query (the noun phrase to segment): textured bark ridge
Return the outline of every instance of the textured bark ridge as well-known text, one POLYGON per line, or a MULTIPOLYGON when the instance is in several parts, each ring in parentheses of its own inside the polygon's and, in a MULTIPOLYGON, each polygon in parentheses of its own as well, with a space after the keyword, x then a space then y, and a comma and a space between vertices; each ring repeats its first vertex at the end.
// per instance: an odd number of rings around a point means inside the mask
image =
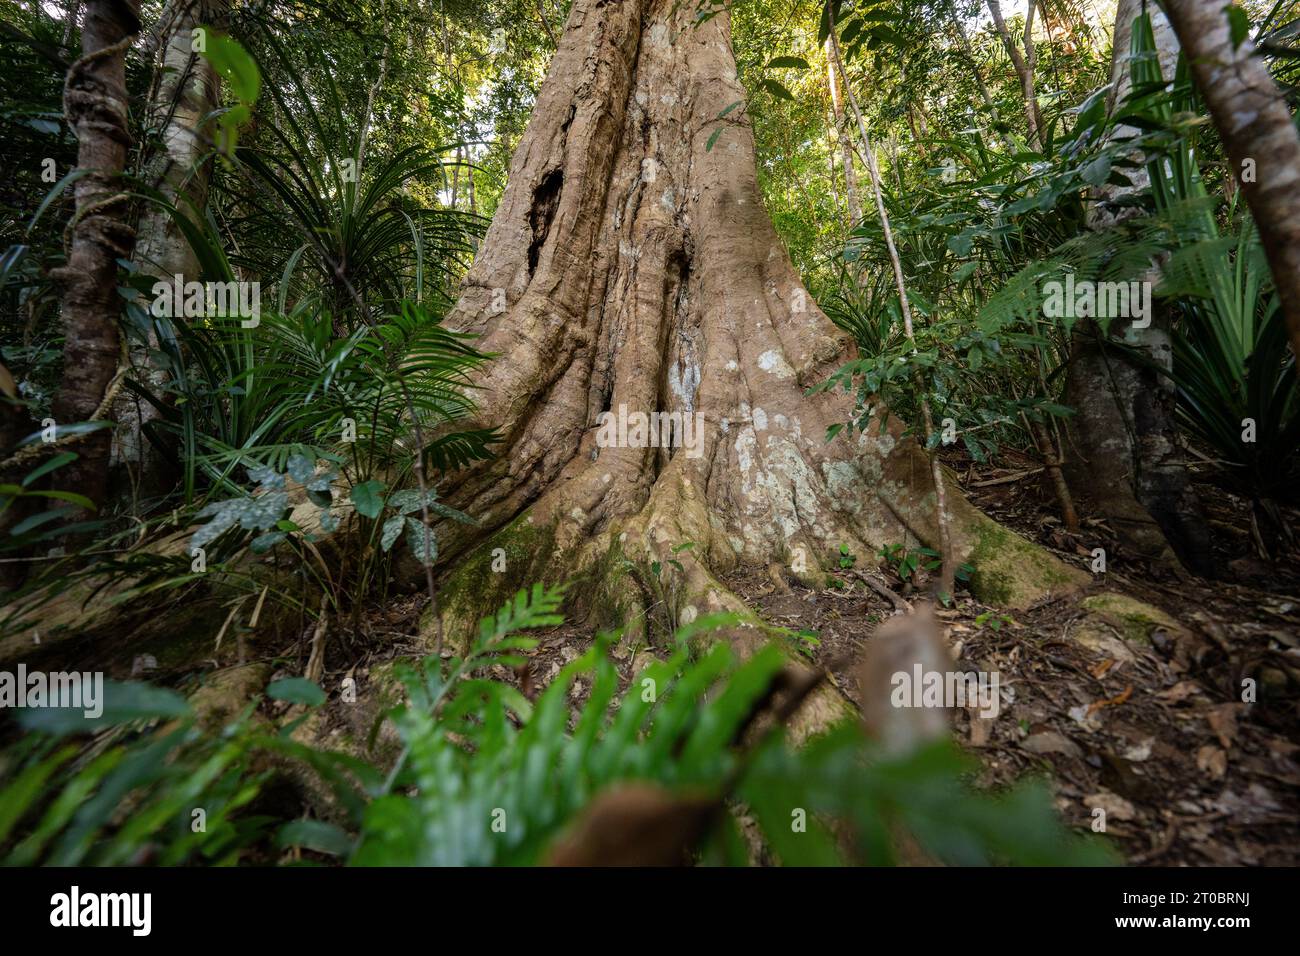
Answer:
MULTIPOLYGON (((82 56, 69 69, 64 92, 65 115, 78 140, 78 168, 87 172, 75 185, 76 213, 70 229, 71 248, 67 264, 52 274, 63 285, 62 314, 65 337, 62 380, 52 414, 60 426, 107 416, 119 361, 117 259, 131 256, 135 232, 124 222, 129 201, 119 180, 131 142, 128 126, 128 100, 125 82, 125 53, 140 26, 138 0, 98 0, 87 5, 82 34, 82 56)), ((98 504, 105 499, 110 437, 106 430, 84 437, 77 449, 79 456, 64 472, 64 487, 80 492, 98 504)))
POLYGON ((1215 0, 1167 0, 1167 13, 1186 54, 1198 88, 1223 142, 1258 229, 1275 282, 1293 350, 1300 356, 1300 139, 1286 101, 1248 36, 1234 44, 1225 5, 1215 0), (1256 176, 1241 176, 1247 163, 1256 168, 1256 176))
MULTIPOLYGON (((499 427, 505 438, 499 458, 444 482, 444 494, 487 525, 487 541, 456 525, 439 528, 446 556, 463 556, 442 593, 449 625, 471 620, 505 587, 593 568, 603 571, 667 560, 674 546, 693 541, 677 583, 683 617, 742 606, 713 576, 741 563, 815 572, 843 542, 864 558, 885 543, 935 541, 934 492, 925 455, 896 422, 826 442, 827 427, 851 419, 854 401, 844 394, 806 395, 849 357, 851 344, 807 295, 763 208, 756 179, 753 138, 742 105, 745 93, 737 78, 725 14, 693 27, 689 7, 668 0, 577 1, 511 169, 510 181, 449 325, 483 335, 479 346, 497 354, 477 395, 484 423, 499 427), (698 455, 685 448, 599 447, 599 415, 632 411, 701 414, 705 425, 698 455), (493 575, 489 563, 495 548, 504 549, 508 573, 493 575)), ((1070 570, 957 499, 950 501, 956 547, 976 567, 975 584, 989 600, 1019 605, 1078 580, 1070 570)), ((604 573, 605 596, 627 609, 648 603, 626 576, 604 573)))
MULTIPOLYGON (((1157 301, 1148 327, 1139 330, 1126 321, 1113 324, 1110 333, 1144 352, 1149 365, 1110 345, 1092 320, 1081 322, 1074 332, 1066 381, 1066 401, 1077 413, 1067 425, 1066 476, 1078 496, 1107 517, 1124 544, 1143 557, 1176 568, 1180 562, 1195 573, 1212 574, 1213 564, 1208 528, 1183 461, 1186 457, 1174 420, 1176 397, 1172 381, 1153 367, 1172 369, 1171 313, 1166 305, 1157 301)), ((1131 46, 1134 22, 1145 10, 1140 0, 1120 0, 1116 14, 1108 111, 1112 114, 1131 89, 1131 46)), ((1131 185, 1106 184, 1094 192, 1088 226, 1100 230, 1139 213, 1136 207, 1115 207, 1116 200, 1150 187, 1145 168, 1130 171, 1131 185)), ((1173 78, 1180 48, 1167 19, 1157 8, 1148 8, 1161 76, 1173 78)), ((1120 126, 1113 136, 1137 134, 1136 129, 1120 126)), ((1152 273, 1142 278, 1155 284, 1160 275, 1153 262, 1152 273)))
MULTIPOLYGON (((212 146, 200 125, 219 104, 220 81, 210 62, 193 50, 193 32, 197 26, 219 26, 228 14, 229 0, 174 0, 164 9, 159 26, 160 46, 155 87, 149 101, 149 124, 159 131, 160 145, 148 161, 144 174, 150 187, 192 219, 204 208, 210 178, 212 146)), ((158 204, 145 204, 138 221, 135 256, 142 272, 170 282, 178 274, 186 281, 201 279, 197 256, 172 215, 158 204)), ((142 493, 155 494, 167 487, 166 462, 143 434, 144 426, 159 415, 154 406, 131 393, 120 394, 115 416, 118 423, 113 450, 114 462, 133 468, 142 493)), ((129 357, 136 374, 157 393, 166 376, 151 365, 148 347, 137 343, 129 357)))

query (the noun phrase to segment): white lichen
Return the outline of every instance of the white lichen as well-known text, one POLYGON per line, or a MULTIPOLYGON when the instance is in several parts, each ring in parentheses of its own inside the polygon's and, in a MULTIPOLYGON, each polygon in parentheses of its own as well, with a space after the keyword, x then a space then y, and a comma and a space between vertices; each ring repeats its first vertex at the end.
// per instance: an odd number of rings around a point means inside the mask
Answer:
POLYGON ((786 361, 783 355, 774 348, 763 353, 759 356, 758 363, 760 368, 781 379, 790 378, 794 375, 793 369, 786 361))

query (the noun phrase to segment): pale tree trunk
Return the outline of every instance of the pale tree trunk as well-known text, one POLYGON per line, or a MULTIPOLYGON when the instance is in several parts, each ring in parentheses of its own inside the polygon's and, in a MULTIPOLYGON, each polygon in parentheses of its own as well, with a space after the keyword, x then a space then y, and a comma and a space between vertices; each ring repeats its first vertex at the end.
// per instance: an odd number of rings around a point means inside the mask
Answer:
MULTIPOLYGON (((845 87, 859 131, 868 167, 877 213, 895 281, 905 334, 914 355, 916 350, 913 321, 903 268, 893 237, 890 219, 884 204, 882 184, 872 141, 857 99, 845 70, 835 29, 833 24, 829 40, 835 61, 845 79, 845 87)), ((928 399, 924 392, 920 372, 913 377, 919 393, 918 400, 923 419, 924 435, 927 441, 927 454, 936 499, 935 516, 942 562, 939 590, 940 595, 951 595, 953 591, 955 568, 947 503, 946 484, 937 452, 933 445, 935 431, 928 399)))
POLYGON ((994 132, 999 140, 1011 151, 1016 151, 1016 144, 1011 140, 995 102, 992 97, 980 70, 980 65, 968 35, 958 17, 953 16, 951 21, 960 42, 982 100, 990 116, 994 132))
MULTIPOLYGON (((852 355, 850 343, 809 298, 763 207, 756 177, 753 135, 743 109, 724 110, 746 96, 736 74, 726 13, 692 27, 690 6, 662 0, 616 3, 576 0, 493 220, 448 324, 482 336, 476 346, 499 355, 478 384, 479 423, 501 429, 499 457, 453 475, 443 486, 449 502, 481 520, 480 529, 440 523, 441 560, 453 567, 441 591, 448 635, 464 634, 484 609, 525 582, 588 576, 575 594, 602 624, 626 621, 634 633, 653 603, 650 564, 657 561, 683 620, 711 610, 751 614, 717 576, 740 565, 774 566, 816 582, 842 543, 865 559, 884 543, 939 542, 935 487, 926 454, 877 408, 864 430, 827 441, 827 428, 854 419, 854 399, 842 393, 807 394, 852 355), (600 415, 659 411, 704 417, 697 447, 601 447, 600 415)), ((949 494, 954 553, 975 563, 975 587, 993 601, 1020 605, 1078 580, 1071 571, 949 494)), ((761 638, 749 625, 732 631, 742 646, 761 638)))
MULTIPOLYGON (((1067 426, 1065 469, 1070 486, 1095 510, 1105 516, 1126 547, 1140 556, 1176 568, 1179 562, 1199 574, 1213 573, 1213 560, 1207 526, 1184 463, 1186 455, 1175 421, 1176 394, 1171 379, 1155 369, 1172 370, 1171 314, 1165 302, 1155 301, 1147 328, 1136 328, 1123 319, 1111 323, 1110 335, 1143 352, 1151 366, 1109 344, 1094 321, 1080 321, 1072 338, 1065 399, 1077 412, 1067 426)), ((1141 0, 1120 0, 1115 25, 1108 110, 1113 112, 1131 89, 1131 45, 1134 20, 1144 12, 1141 0)), ((1089 226, 1100 230, 1138 213, 1134 207, 1114 207, 1116 200, 1149 187, 1146 169, 1127 170, 1132 186, 1106 184, 1094 192, 1089 226)), ((1165 17, 1153 6, 1148 6, 1161 75, 1172 78, 1178 57, 1178 43, 1165 17)), ((1160 278, 1155 263, 1150 273, 1139 278, 1153 284, 1160 278)), ((1138 130, 1119 126, 1112 135, 1136 135, 1138 130)))
MULTIPOLYGON (((174 0, 162 12, 156 36, 160 53, 146 121, 159 137, 159 146, 147 160, 144 173, 146 182, 166 201, 190 219, 201 221, 210 182, 212 145, 209 137, 200 129, 203 119, 219 106, 219 79, 209 61, 193 50, 193 32, 198 26, 220 27, 228 11, 228 0, 174 0)), ((136 261, 142 273, 170 282, 179 274, 183 282, 201 279, 198 257, 171 214, 154 202, 144 204, 137 227, 136 261)), ((169 478, 165 457, 145 438, 144 427, 159 416, 156 407, 135 395, 122 395, 115 414, 119 425, 113 449, 115 462, 133 470, 139 493, 150 497, 166 490, 169 478)), ((130 360, 136 375, 154 394, 160 394, 167 376, 150 361, 149 350, 157 340, 133 346, 130 360)))
POLYGON ((836 156, 838 151, 835 130, 836 125, 833 112, 828 110, 826 117, 827 174, 831 192, 832 202, 838 218, 843 210, 843 220, 846 238, 852 227, 852 221, 846 203, 842 205, 841 201, 838 166, 836 156))
MULTIPOLYGON (((159 137, 159 148, 149 157, 145 170, 146 182, 193 219, 205 206, 210 173, 211 140, 199 129, 202 119, 219 105, 219 80, 210 63, 193 50, 193 31, 201 25, 219 26, 228 8, 227 0, 174 0, 163 12, 159 26, 161 54, 146 121, 159 137)), ((155 204, 146 204, 140 216, 136 257, 145 272, 169 279, 179 272, 188 279, 198 278, 198 258, 170 215, 155 204)))
POLYGON ((860 201, 857 174, 854 164, 852 146, 848 135, 840 88, 840 78, 837 71, 830 38, 826 42, 827 68, 834 120, 835 136, 839 144, 841 156, 841 164, 844 170, 845 188, 850 229, 858 227, 862 220, 862 209, 860 201))
MULTIPOLYGON (((82 32, 82 57, 69 67, 64 96, 65 117, 78 138, 78 168, 87 172, 76 184, 69 262, 52 274, 63 285, 62 320, 65 335, 62 380, 51 412, 59 426, 106 418, 121 380, 118 319, 122 305, 117 289, 118 258, 130 258, 135 234, 126 221, 130 201, 120 180, 131 142, 128 126, 128 98, 125 83, 125 54, 139 29, 138 3, 133 0, 95 0, 86 4, 82 32)), ((60 471, 62 488, 83 494, 98 505, 106 499, 111 433, 105 428, 76 440, 77 460, 60 471)))
POLYGON ((920 118, 919 126, 920 140, 926 140, 929 138, 930 120, 928 112, 926 109, 923 95, 918 95, 914 100, 910 101, 908 106, 909 110, 915 108, 920 118))
POLYGON ((1041 132, 1044 124, 1035 91, 1036 51, 1032 35, 1033 25, 1036 9, 1036 0, 1030 0, 1027 9, 1022 52, 1011 35, 1002 13, 999 0, 986 0, 995 27, 1011 60, 1021 86, 1022 98, 1025 106, 1028 144, 1035 150, 1042 150, 1041 132))
POLYGON ((1248 37, 1234 48, 1223 0, 1165 0, 1168 16, 1189 60, 1195 81, 1232 162, 1232 167, 1257 226, 1278 292, 1293 351, 1300 358, 1300 140, 1289 107, 1248 37), (1250 168, 1254 175, 1243 175, 1250 168))
MULTIPOLYGON (((360 188, 362 170, 365 160, 370 131, 374 119, 375 99, 386 81, 391 47, 387 30, 383 29, 384 43, 378 73, 375 81, 369 89, 358 138, 354 190, 359 192, 360 188)), ((387 12, 387 1, 383 0, 380 5, 380 17, 382 23, 385 19, 387 12)), ((458 146, 458 158, 461 153, 458 146)))

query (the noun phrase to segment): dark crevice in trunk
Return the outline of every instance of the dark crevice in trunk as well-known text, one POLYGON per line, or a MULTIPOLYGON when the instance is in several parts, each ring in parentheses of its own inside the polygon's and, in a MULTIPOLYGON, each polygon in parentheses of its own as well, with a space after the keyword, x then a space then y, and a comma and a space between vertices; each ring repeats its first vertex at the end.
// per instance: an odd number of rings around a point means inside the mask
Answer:
POLYGON ((535 274, 539 259, 541 249, 545 242, 558 205, 563 184, 563 170, 557 168, 547 173, 535 189, 529 215, 529 221, 532 237, 528 251, 528 266, 530 278, 535 274))
MULTIPOLYGON (((663 357, 657 386, 658 400, 658 410, 665 412, 680 411, 684 420, 690 409, 683 405, 680 409, 675 408, 674 397, 668 380, 672 366, 673 339, 684 327, 686 301, 685 293, 690 277, 690 261, 684 250, 678 248, 670 253, 664 265, 663 320, 659 354, 663 357)), ((684 445, 685 435, 673 429, 668 446, 656 456, 656 478, 659 467, 669 462, 680 444, 684 445)))

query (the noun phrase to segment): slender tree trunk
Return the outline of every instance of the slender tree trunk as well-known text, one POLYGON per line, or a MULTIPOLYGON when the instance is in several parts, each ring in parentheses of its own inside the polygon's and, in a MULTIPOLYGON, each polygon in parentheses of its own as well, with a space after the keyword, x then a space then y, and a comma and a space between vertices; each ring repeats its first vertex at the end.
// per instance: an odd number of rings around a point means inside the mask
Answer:
MULTIPOLYGON (((361 174, 365 159, 370 131, 374 118, 375 99, 385 82, 387 77, 391 46, 387 28, 383 30, 384 44, 377 76, 375 81, 369 88, 358 139, 355 187, 360 190, 361 174)), ((380 7, 380 20, 385 20, 387 12, 387 0, 382 0, 380 7)))
POLYGON ((1165 0, 1168 17, 1189 60, 1192 73, 1232 163, 1234 173, 1256 223, 1279 295, 1293 351, 1300 357, 1300 139, 1288 106, 1248 36, 1234 46, 1223 0, 1165 0))
MULTIPOLYGON (((844 392, 808 394, 852 355, 850 342, 808 297, 764 209, 756 177, 753 134, 743 108, 720 113, 746 95, 736 75, 726 12, 696 25, 690 7, 670 0, 575 0, 489 231, 447 324, 482 336, 476 345, 499 355, 478 384, 479 423, 500 429, 500 456, 459 472, 444 485, 448 502, 479 517, 481 528, 439 524, 440 560, 453 566, 441 593, 448 636, 461 640, 483 609, 528 580, 586 578, 573 595, 602 624, 622 617, 634 628, 653 604, 651 562, 670 580, 684 619, 715 610, 751 614, 718 576, 734 567, 783 561, 792 572, 817 576, 843 544, 866 556, 884 544, 912 540, 940 544, 939 513, 949 514, 953 554, 975 563, 974 586, 992 600, 1017 605, 1072 582, 1071 572, 979 514, 959 494, 938 502, 929 459, 877 405, 867 417, 844 392), (680 415, 682 441, 651 441, 630 417, 655 412, 680 415), (863 429, 827 442, 827 429, 862 414, 863 429), (491 572, 494 551, 505 559, 500 574, 491 572), (631 427, 611 435, 620 416, 631 427)), ((743 647, 761 639, 754 627, 737 627, 729 633, 743 647)))
MULTIPOLYGON (((65 334, 62 377, 52 414, 59 426, 107 417, 121 377, 117 373, 120 357, 118 318, 123 304, 117 292, 117 260, 131 257, 135 234, 126 221, 130 201, 119 181, 131 142, 128 126, 128 101, 125 83, 125 54, 139 29, 138 4, 132 0, 92 0, 86 4, 82 35, 82 57, 69 67, 64 96, 65 117, 79 139, 78 168, 87 172, 76 184, 69 262, 52 274, 63 285, 62 320, 65 334)), ((104 428, 77 441, 78 459, 61 471, 64 489, 76 491, 98 504, 106 499, 111 433, 104 428)))
POLYGON ((68 6, 62 42, 62 47, 66 50, 71 49, 72 39, 75 32, 81 5, 80 0, 72 0, 68 6))
MULTIPOLYGON (((220 27, 228 11, 228 0, 175 0, 163 10, 157 33, 161 52, 147 115, 147 125, 158 132, 159 146, 147 159, 144 172, 146 182, 186 216, 197 221, 205 208, 211 171, 211 140, 200 128, 204 118, 219 106, 219 80, 210 63, 193 50, 193 31, 201 25, 220 27)), ((144 435, 145 427, 159 415, 151 403, 125 392, 120 395, 116 411, 118 424, 113 451, 115 462, 136 470, 139 492, 146 497, 165 492, 173 477, 166 458, 144 435)), ((201 279, 197 256, 172 215, 155 203, 147 203, 139 216, 135 259, 142 273, 170 282, 180 275, 183 282, 201 279)), ((157 348, 153 335, 149 343, 136 343, 131 350, 131 364, 140 380, 156 394, 160 394, 167 377, 150 359, 150 348, 157 348)))
POLYGON ((829 110, 826 114, 827 124, 826 128, 827 168, 828 182, 830 186, 832 202, 836 213, 836 217, 842 220, 846 237, 854 226, 846 202, 841 204, 841 190, 839 182, 839 168, 836 158, 838 147, 837 138, 835 134, 836 125, 833 112, 829 110))
MULTIPOLYGON (((1072 338, 1071 359, 1066 380, 1066 400, 1077 412, 1068 425, 1064 472, 1071 486, 1097 511, 1105 515, 1125 545, 1144 558, 1176 567, 1178 562, 1201 575, 1213 573, 1212 551, 1206 524, 1184 463, 1186 455, 1175 421, 1176 395, 1170 378, 1155 369, 1172 369, 1171 314, 1162 302, 1154 302, 1149 326, 1140 329, 1125 321, 1112 322, 1110 335, 1142 350, 1150 364, 1139 361, 1104 337, 1095 321, 1080 321, 1072 338)), ((1131 89, 1131 45, 1134 20, 1142 14, 1142 0, 1121 0, 1117 11, 1108 107, 1112 112, 1131 89)), ((1148 187, 1146 170, 1132 170, 1132 186, 1106 184, 1095 192, 1089 215, 1089 226, 1101 230, 1137 213, 1137 209, 1114 205, 1120 198, 1148 187)), ((1179 46, 1168 23, 1156 8, 1149 9, 1161 75, 1172 78, 1179 46)), ((1136 278, 1154 284, 1159 278, 1155 262, 1150 273, 1136 278)), ((1138 132, 1122 126, 1113 135, 1129 135, 1138 132)))
MULTIPOLYGON (((477 209, 476 188, 473 165, 474 160, 472 154, 468 156, 470 167, 466 169, 467 192, 467 199, 469 211, 472 215, 477 215, 477 209)), ((477 135, 473 130, 471 132, 472 137, 477 135)), ((475 245, 477 248, 477 239, 475 239, 475 245)))
MULTIPOLYGON (((207 160, 212 150, 212 142, 200 129, 201 120, 219 106, 219 80, 209 62, 193 50, 193 32, 199 25, 220 26, 227 14, 228 0, 176 0, 163 13, 162 58, 148 112, 148 124, 158 132, 161 148, 152 154, 145 167, 145 180, 165 198, 193 217, 205 207, 211 168, 207 160)), ((151 203, 142 212, 138 226, 139 240, 136 257, 145 271, 168 279, 180 272, 188 279, 199 277, 198 258, 168 212, 151 203)))
POLYGON ((1052 432, 1044 422, 1032 422, 1031 433, 1032 439, 1043 460, 1045 472, 1060 505, 1063 523, 1068 532, 1077 533, 1079 529, 1079 522, 1072 495, 1062 469, 1064 461, 1052 432))
POLYGON ((924 97, 918 95, 915 99, 909 102, 909 109, 915 108, 920 118, 919 127, 920 135, 922 140, 928 139, 931 124, 929 115, 925 106, 924 97))
POLYGON ((1002 13, 999 0, 986 0, 995 27, 1011 60, 1020 83, 1026 113, 1027 141, 1034 150, 1042 150, 1041 132, 1043 121, 1035 90, 1036 51, 1032 35, 1033 24, 1036 8, 1036 0, 1030 0, 1027 8, 1025 28, 1023 40, 1024 50, 1023 54, 1011 35, 1002 13))
MULTIPOLYGON (((450 26, 445 9, 445 3, 440 3, 443 37, 443 50, 445 62, 446 77, 459 85, 459 72, 455 66, 452 52, 450 26)), ((456 149, 454 162, 452 166, 452 178, 450 186, 450 199, 449 208, 454 211, 458 208, 459 194, 460 167, 463 157, 463 147, 459 144, 456 149)), ((457 122, 457 135, 459 135, 461 123, 457 122)))
MULTIPOLYGON (((867 161, 876 207, 895 280, 905 334, 915 354, 915 335, 904 273, 893 237, 890 220, 884 204, 881 179, 872 144, 861 110, 846 73, 845 88, 859 131, 867 161)), ((929 448, 927 456, 936 497, 936 518, 942 565, 939 586, 940 595, 953 595, 955 567, 947 506, 947 491, 941 463, 934 448, 929 448)), ((932 445, 935 432, 930 406, 918 373, 916 380, 927 446, 932 445)), ((832 29, 830 39, 834 58, 842 74, 844 69, 836 32, 832 29)))
POLYGON ((556 47, 558 42, 550 22, 550 19, 543 0, 537 0, 536 5, 538 16, 551 43, 552 47, 556 47))
POLYGON ((1011 141, 1004 126, 998 109, 983 77, 972 45, 963 25, 958 17, 954 15, 950 21, 955 31, 983 102, 989 113, 992 124, 999 140, 1014 151, 1014 145, 1011 141))
POLYGON ((982 100, 996 123, 1000 121, 998 111, 980 71, 978 62, 966 31, 959 18, 954 15, 951 20, 953 26, 971 70, 982 100))
POLYGON ((835 135, 839 145, 841 156, 841 164, 844 170, 845 187, 850 228, 856 228, 862 220, 862 209, 860 201, 857 174, 853 159, 853 151, 847 132, 846 120, 840 92, 840 78, 837 72, 835 59, 829 36, 826 42, 828 80, 830 90, 834 121, 835 135))

